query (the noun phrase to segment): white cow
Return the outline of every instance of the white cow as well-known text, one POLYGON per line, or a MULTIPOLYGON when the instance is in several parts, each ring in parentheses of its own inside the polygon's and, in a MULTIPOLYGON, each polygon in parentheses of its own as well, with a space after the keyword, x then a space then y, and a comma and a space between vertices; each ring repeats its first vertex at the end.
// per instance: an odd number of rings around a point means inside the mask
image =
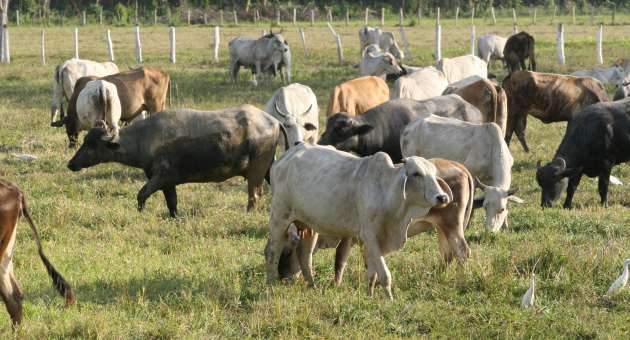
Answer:
MULTIPOLYGON (((257 86, 257 74, 265 72, 270 72, 275 75, 281 63, 288 54, 290 62, 289 46, 281 33, 271 33, 257 39, 242 37, 237 37, 231 40, 228 45, 230 55, 229 72, 231 80, 235 82, 241 66, 252 69, 253 76, 251 81, 254 86, 257 86)), ((290 65, 286 65, 288 66, 290 73, 290 65)))
POLYGON ((374 28, 366 26, 359 30, 360 50, 361 52, 368 46, 372 44, 378 45, 383 51, 391 53, 395 57, 399 60, 404 59, 404 53, 397 43, 393 33, 389 32, 384 32, 379 28, 374 28))
MULTIPOLYGON (((272 97, 266 104, 265 111, 279 120, 285 129, 290 147, 298 142, 305 141, 313 144, 317 143, 318 137, 319 110, 315 94, 310 87, 298 83, 294 83, 277 90, 272 97)), ((285 146, 284 137, 278 143, 283 147, 285 146)))
POLYGON ((623 82, 625 76, 624 69, 618 66, 614 66, 607 68, 598 68, 591 70, 583 70, 575 71, 569 75, 583 77, 591 77, 598 80, 603 84, 612 84, 617 85, 623 82))
POLYGON ((121 118, 121 104, 118 95, 117 87, 113 83, 103 80, 94 80, 88 82, 78 96, 76 109, 78 121, 79 129, 84 130, 88 130, 93 127, 99 126, 107 129, 109 133, 107 140, 116 143, 118 139, 119 131, 119 122, 121 118))
POLYGON ((378 45, 372 44, 365 48, 360 65, 360 72, 361 76, 377 76, 385 79, 387 74, 399 74, 402 70, 398 64, 395 57, 391 53, 382 51, 378 45))
POLYGON ((50 111, 51 109, 51 126, 61 126, 61 120, 57 120, 57 115, 60 110, 62 119, 65 114, 63 108, 63 100, 69 101, 72 95, 76 81, 80 78, 86 76, 94 76, 101 77, 117 73, 119 72, 118 66, 111 62, 104 62, 102 63, 89 60, 73 58, 65 61, 65 62, 56 66, 53 78, 53 90, 50 111))
MULTIPOLYGON (((270 234, 266 250, 267 280, 270 284, 277 278, 279 260, 284 248, 288 245, 287 230, 291 223, 310 228, 317 233, 339 238, 359 238, 364 245, 369 295, 373 293, 374 285, 377 279, 384 288, 388 297, 392 298, 390 273, 383 256, 402 248, 407 238, 407 230, 412 219, 420 219, 426 216, 432 208, 444 206, 453 200, 453 194, 447 183, 436 175, 437 171, 434 164, 420 157, 408 157, 402 166, 396 168, 388 155, 380 152, 372 156, 361 158, 328 146, 301 144, 286 152, 271 168, 271 185, 273 189, 269 227, 270 234)), ((312 253, 317 241, 317 234, 307 241, 303 240, 300 261, 304 276, 309 284, 313 286, 312 253)), ((453 243, 454 255, 462 260, 468 257, 469 251, 463 233, 448 239, 449 244, 453 243)))
POLYGON ((442 93, 448 85, 448 82, 444 74, 433 67, 427 67, 397 79, 390 93, 390 99, 403 98, 407 98, 417 100, 423 100, 442 95, 442 93))
POLYGON ((503 52, 507 39, 503 37, 495 35, 489 34, 480 36, 477 40, 477 50, 478 56, 488 64, 488 67, 491 60, 503 60, 504 58, 503 52))
POLYGON ((487 72, 487 63, 478 57, 471 55, 466 55, 453 58, 444 58, 438 61, 436 65, 436 68, 444 73, 449 83, 453 83, 473 75, 477 75, 487 80, 488 73, 487 72))
POLYGON ((499 231, 502 226, 507 226, 507 204, 508 200, 520 203, 524 202, 513 194, 517 191, 510 190, 513 159, 499 127, 496 123, 486 123, 480 124, 467 122, 451 118, 430 115, 429 117, 412 122, 405 128, 401 136, 401 149, 404 157, 417 156, 428 158, 443 158, 462 163, 473 175, 481 181, 478 185, 484 191, 485 197, 476 201, 477 206, 482 200, 486 213, 486 229, 493 232, 499 231))

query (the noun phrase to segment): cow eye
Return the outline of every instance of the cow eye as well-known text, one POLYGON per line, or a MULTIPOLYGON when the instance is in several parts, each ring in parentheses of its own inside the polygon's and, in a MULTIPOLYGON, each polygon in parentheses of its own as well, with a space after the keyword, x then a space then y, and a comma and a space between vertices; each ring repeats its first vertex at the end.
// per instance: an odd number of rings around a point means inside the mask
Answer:
POLYGON ((416 172, 411 175, 414 177, 421 177, 421 174, 417 172, 416 172))

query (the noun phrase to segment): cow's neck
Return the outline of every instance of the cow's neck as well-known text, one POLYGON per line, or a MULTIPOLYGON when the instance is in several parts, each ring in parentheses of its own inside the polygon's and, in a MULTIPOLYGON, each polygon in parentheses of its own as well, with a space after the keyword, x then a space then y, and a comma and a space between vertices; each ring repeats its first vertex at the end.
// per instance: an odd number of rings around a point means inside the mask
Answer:
POLYGON ((119 142, 121 146, 113 152, 112 159, 108 161, 117 162, 128 166, 145 169, 147 164, 144 164, 143 159, 138 155, 140 154, 137 149, 138 144, 128 140, 123 134, 123 131, 121 130, 119 142))
POLYGON ((492 180, 485 184, 487 184, 507 190, 511 184, 511 166, 514 160, 507 161, 512 158, 506 146, 505 151, 500 144, 493 145, 491 168, 491 174, 492 180))

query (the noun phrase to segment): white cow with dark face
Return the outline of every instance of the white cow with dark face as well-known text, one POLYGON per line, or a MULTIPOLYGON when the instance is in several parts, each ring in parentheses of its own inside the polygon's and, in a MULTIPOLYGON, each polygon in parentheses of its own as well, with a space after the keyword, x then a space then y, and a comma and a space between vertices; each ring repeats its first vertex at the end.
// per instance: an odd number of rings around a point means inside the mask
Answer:
POLYGON ((361 62, 359 67, 361 76, 377 76, 385 79, 387 74, 397 74, 403 72, 396 59, 391 53, 382 51, 378 45, 373 44, 366 47, 363 53, 361 62))
POLYGON ((80 78, 86 76, 93 76, 102 77, 120 72, 118 68, 113 62, 104 62, 102 63, 89 60, 73 58, 65 61, 65 62, 56 66, 53 78, 53 90, 50 109, 51 113, 51 126, 61 126, 61 121, 65 114, 63 107, 65 101, 69 101, 72 95, 76 81, 80 78), (57 115, 61 111, 60 120, 57 120, 57 115))
MULTIPOLYGON (((286 130, 288 141, 288 145, 293 146, 298 142, 305 141, 313 144, 317 143, 318 137, 319 111, 315 94, 310 87, 298 83, 294 83, 279 89, 266 104, 265 111, 279 120, 286 130)), ((281 137, 280 145, 284 146, 284 137, 281 137)))
MULTIPOLYGON (((234 38, 229 42, 230 62, 230 67, 229 71, 231 80, 235 82, 241 65, 251 69, 253 74, 252 82, 256 87, 258 83, 256 77, 267 70, 275 75, 281 62, 285 59, 289 51, 289 47, 283 36, 279 33, 271 33, 257 39, 241 37, 234 38), (272 69, 268 70, 269 66, 272 69)), ((290 64, 290 54, 289 59, 290 64)))
MULTIPOLYGON (((381 152, 369 157, 362 158, 325 146, 301 144, 290 149, 271 167, 271 184, 273 191, 269 224, 270 232, 266 253, 267 271, 267 280, 270 284, 277 278, 279 260, 284 248, 292 245, 287 236, 288 227, 293 223, 297 226, 311 228, 314 232, 329 236, 343 238, 359 238, 365 247, 368 284, 368 291, 371 296, 377 279, 384 288, 388 297, 392 298, 390 273, 383 256, 402 248, 407 238, 407 230, 412 219, 424 218, 433 207, 442 207, 453 201, 452 190, 445 181, 437 176, 437 170, 434 164, 420 157, 406 157, 402 166, 396 167, 388 155, 381 152)), ((308 283, 313 285, 312 254, 317 241, 317 233, 308 242, 303 239, 300 261, 304 276, 308 283)), ((462 232, 448 240, 456 257, 464 261, 470 253, 462 232)))
POLYGON ((502 226, 507 226, 507 205, 508 199, 521 204, 523 200, 513 195, 517 190, 510 190, 513 160, 508 147, 504 140, 502 132, 497 124, 493 123, 476 124, 446 117, 431 115, 426 118, 417 120, 409 124, 403 132, 400 139, 403 157, 416 156, 428 158, 443 158, 462 163, 476 177, 481 181, 477 184, 484 192, 484 198, 475 200, 476 205, 483 205, 486 211, 486 229, 493 232, 499 231, 502 226))
POLYGON ((428 67, 416 71, 410 74, 401 77, 397 79, 390 93, 390 99, 403 98, 407 98, 417 100, 423 100, 442 95, 442 92, 446 89, 449 84, 444 74, 433 67, 428 67))

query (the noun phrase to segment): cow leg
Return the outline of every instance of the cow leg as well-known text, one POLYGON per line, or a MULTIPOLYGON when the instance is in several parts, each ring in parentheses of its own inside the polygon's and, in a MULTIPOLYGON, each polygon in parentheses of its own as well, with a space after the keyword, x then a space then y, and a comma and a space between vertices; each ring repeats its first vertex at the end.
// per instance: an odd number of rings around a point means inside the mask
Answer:
MULTIPOLYGON (((375 272, 379 282, 384 289, 386 294, 389 299, 393 299, 391 284, 392 281, 391 274, 384 260, 384 258, 381 252, 378 240, 373 237, 366 237, 364 240, 367 255, 368 271, 368 283, 372 285, 373 276, 375 272)), ((369 294, 373 295, 373 287, 371 285, 369 294)))
POLYGON ((310 233, 303 233, 305 234, 302 238, 298 247, 298 257, 304 278, 306 280, 308 287, 314 287, 313 269, 312 262, 312 258, 313 252, 317 243, 318 234, 314 232, 310 233))
POLYGON ((522 58, 520 60, 520 69, 523 70, 527 70, 526 63, 525 65, 525 60, 526 59, 522 58))
POLYGON ((265 255, 266 259, 267 283, 270 284, 274 282, 278 276, 278 266, 286 241, 286 230, 290 223, 287 219, 280 218, 272 211, 270 216, 269 227, 270 234, 269 235, 268 242, 265 255))
POLYGON ((574 194, 580 182, 582 175, 581 171, 570 176, 567 188, 567 192, 565 202, 563 206, 566 209, 571 209, 572 207, 572 202, 574 194))
POLYGON ((443 231, 439 228, 435 228, 437 229, 438 239, 438 248, 441 256, 444 263, 449 264, 452 262, 454 255, 453 250, 452 250, 447 238, 443 231))
POLYGON ((520 116, 516 122, 515 131, 518 139, 525 152, 529 152, 529 148, 526 141, 525 134, 527 118, 527 114, 524 114, 520 116))
POLYGON ((338 286, 342 283, 343 274, 347 264, 347 260, 350 254, 352 246, 352 238, 343 238, 337 246, 335 254, 335 271, 334 284, 338 286))
POLYGON ((13 226, 13 230, 9 233, 4 235, 5 237, 1 240, 4 245, 6 241, 7 245, 0 261, 0 295, 4 302, 12 321, 14 327, 20 324, 22 320, 22 293, 16 280, 13 271, 12 254, 15 241, 17 220, 20 214, 11 212, 4 215, 0 215, 0 222, 5 226, 13 226))
POLYGON ((598 180, 598 193, 599 191, 601 205, 606 208, 608 207, 608 201, 607 199, 609 183, 610 181, 611 167, 607 166, 600 174, 598 180))
POLYGON ((252 82, 253 85, 256 86, 258 85, 257 78, 257 74, 261 74, 261 78, 262 77, 261 70, 261 66, 260 61, 257 61, 255 64, 255 69, 251 72, 253 73, 252 82))
POLYGON ((156 175, 151 177, 148 182, 144 185, 138 193, 137 197, 138 207, 138 211, 143 211, 145 203, 148 198, 149 197, 158 190, 162 189, 164 186, 160 175, 156 175))
POLYGON ((174 219, 177 215, 177 197, 176 188, 175 186, 172 186, 162 189, 170 215, 174 219))
POLYGON ((237 77, 240 67, 238 61, 234 60, 231 59, 230 62, 229 67, 229 71, 230 77, 232 82, 236 82, 237 77))

